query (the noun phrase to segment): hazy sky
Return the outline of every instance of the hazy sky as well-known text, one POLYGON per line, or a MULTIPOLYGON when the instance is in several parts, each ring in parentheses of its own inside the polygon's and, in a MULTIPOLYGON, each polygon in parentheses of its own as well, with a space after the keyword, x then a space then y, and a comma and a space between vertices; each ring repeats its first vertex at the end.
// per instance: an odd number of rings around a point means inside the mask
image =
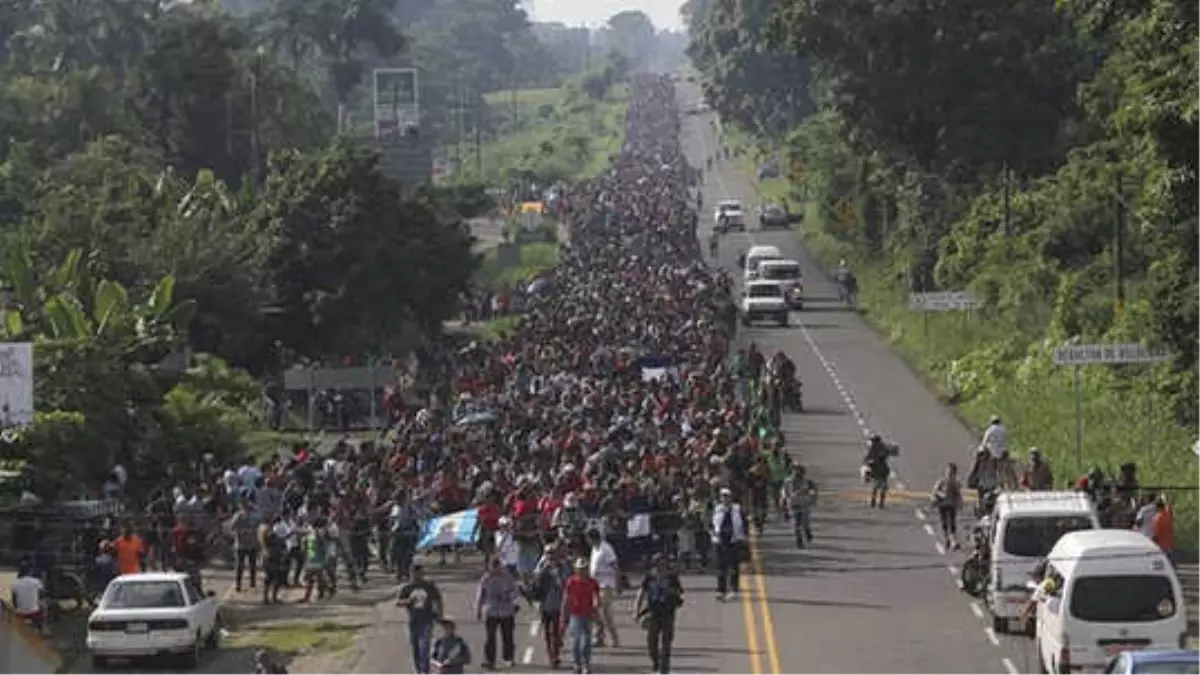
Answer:
POLYGON ((611 16, 624 10, 636 9, 648 14, 657 29, 679 29, 683 27, 678 11, 684 0, 524 0, 522 4, 528 12, 531 8, 532 19, 536 21, 559 22, 576 25, 603 24, 611 16))

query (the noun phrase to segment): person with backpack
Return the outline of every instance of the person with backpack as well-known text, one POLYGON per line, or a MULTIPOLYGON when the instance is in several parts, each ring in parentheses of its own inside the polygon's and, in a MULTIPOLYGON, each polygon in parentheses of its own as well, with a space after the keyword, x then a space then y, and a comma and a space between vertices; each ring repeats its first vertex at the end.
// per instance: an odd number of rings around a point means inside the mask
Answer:
POLYGON ((676 613, 683 604, 683 588, 678 575, 665 556, 655 555, 653 564, 643 580, 634 603, 634 618, 646 631, 647 646, 653 672, 669 674, 672 644, 675 636, 676 613))

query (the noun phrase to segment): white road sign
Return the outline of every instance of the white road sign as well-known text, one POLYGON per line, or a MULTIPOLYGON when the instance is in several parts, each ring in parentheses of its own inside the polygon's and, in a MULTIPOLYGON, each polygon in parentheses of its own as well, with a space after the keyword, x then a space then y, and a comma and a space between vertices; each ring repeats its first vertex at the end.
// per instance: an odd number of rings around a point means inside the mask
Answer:
POLYGON ((1167 350, 1160 348, 1148 348, 1138 343, 1114 344, 1101 344, 1068 345, 1055 348, 1053 355, 1053 362, 1058 365, 1112 364, 1133 363, 1156 363, 1170 359, 1171 355, 1167 350))
POLYGON ((32 423, 34 412, 34 394, 33 345, 29 343, 0 343, 0 429, 32 423))
POLYGON ((909 309, 916 311, 957 311, 978 309, 981 305, 980 301, 973 294, 966 292, 928 292, 926 293, 911 293, 909 297, 909 309))

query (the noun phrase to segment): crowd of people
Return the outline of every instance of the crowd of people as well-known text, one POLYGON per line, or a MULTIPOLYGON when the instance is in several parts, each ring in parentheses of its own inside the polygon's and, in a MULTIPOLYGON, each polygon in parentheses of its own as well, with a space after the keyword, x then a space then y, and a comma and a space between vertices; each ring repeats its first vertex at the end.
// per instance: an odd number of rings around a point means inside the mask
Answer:
MULTIPOLYGON (((92 580, 97 593, 116 574, 147 567, 184 569, 202 586, 204 566, 222 554, 235 569, 236 591, 255 589, 263 603, 279 602, 281 588, 302 587, 302 602, 320 601, 381 574, 402 584, 399 603, 409 610, 415 672, 461 672, 472 652, 443 610, 440 595, 415 559, 422 530, 432 517, 477 508, 483 569, 475 610, 487 633, 481 666, 512 665, 515 608, 523 601, 538 604, 549 663, 558 666, 565 652, 576 672, 590 672, 594 648, 621 644, 614 618, 615 595, 635 588, 630 573, 645 571, 633 608, 655 670, 669 672, 676 610, 684 603, 679 569, 714 567, 721 599, 735 595, 749 528, 761 527, 771 504, 801 514, 815 501, 815 487, 791 466, 780 435, 756 398, 772 364, 780 364, 752 346, 730 357, 736 321, 729 276, 703 261, 696 233, 694 177, 680 149, 674 87, 666 76, 634 77, 624 147, 608 171, 570 189, 562 210, 571 238, 553 272, 544 277, 511 336, 490 344, 428 350, 386 406, 392 429, 377 442, 340 442, 328 453, 298 446, 290 455, 259 463, 201 464, 115 532, 98 525, 86 538, 97 557, 92 580)), ((428 565, 460 560, 464 546, 432 550, 428 565)), ((798 543, 812 540, 808 520, 797 518, 798 543)))

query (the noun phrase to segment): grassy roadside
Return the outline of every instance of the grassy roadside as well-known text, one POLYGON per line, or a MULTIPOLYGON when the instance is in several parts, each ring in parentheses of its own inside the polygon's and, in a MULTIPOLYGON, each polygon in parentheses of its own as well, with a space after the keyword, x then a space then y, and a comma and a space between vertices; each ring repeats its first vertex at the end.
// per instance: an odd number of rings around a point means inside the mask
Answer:
MULTIPOLYGON (((980 431, 991 414, 1001 415, 1012 436, 1011 447, 1021 450, 1038 446, 1048 456, 1060 484, 1077 476, 1084 469, 1094 465, 1113 472, 1124 461, 1136 460, 1142 485, 1165 487, 1175 505, 1179 548, 1195 553, 1197 546, 1197 477, 1200 460, 1192 451, 1196 432, 1176 424, 1171 414, 1171 402, 1153 392, 1151 377, 1164 377, 1165 368, 1138 366, 1141 377, 1118 378, 1115 367, 1095 366, 1080 370, 1083 441, 1081 461, 1076 458, 1074 371, 1053 366, 1051 356, 1055 343, 1045 337, 1049 317, 1034 317, 1022 331, 985 309, 970 315, 955 313, 922 314, 909 311, 906 275, 884 260, 864 256, 853 246, 830 235, 832 217, 813 189, 806 191, 782 178, 762 181, 757 186, 764 199, 804 205, 805 224, 799 235, 807 249, 827 271, 842 257, 852 261, 860 281, 860 305, 866 319, 970 428, 980 431)), ((746 149, 746 139, 730 134, 730 144, 746 149)), ((743 152, 748 170, 753 170, 754 151, 743 152)))
MULTIPOLYGON (((592 100, 570 88, 519 91, 516 95, 518 113, 521 118, 518 131, 484 143, 482 154, 482 176, 477 173, 473 163, 463 167, 462 179, 481 180, 493 185, 507 184, 513 177, 535 177, 545 184, 559 179, 573 180, 595 175, 607 165, 611 156, 619 152, 624 130, 628 93, 627 86, 618 84, 610 88, 603 100, 592 100)), ((510 92, 491 92, 484 97, 499 110, 512 114, 510 92)))

